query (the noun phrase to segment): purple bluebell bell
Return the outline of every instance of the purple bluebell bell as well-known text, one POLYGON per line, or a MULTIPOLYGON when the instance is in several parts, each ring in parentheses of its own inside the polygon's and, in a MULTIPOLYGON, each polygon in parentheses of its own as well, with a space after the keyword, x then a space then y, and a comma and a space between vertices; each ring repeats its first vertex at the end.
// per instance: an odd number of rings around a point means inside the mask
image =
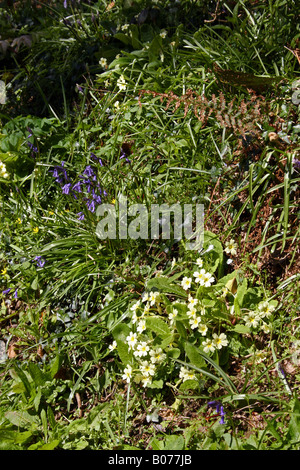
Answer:
POLYGON ((93 213, 94 211, 95 213, 95 201, 93 200, 87 200, 86 204, 88 208, 89 211, 93 213))
POLYGON ((35 259, 37 262, 37 266, 40 267, 44 267, 45 263, 46 262, 44 258, 41 257, 43 256, 36 256, 35 259))
POLYGON ((81 181, 78 181, 73 187, 72 189, 77 192, 81 193, 82 192, 81 183, 82 185, 81 181))
POLYGON ((72 184, 70 183, 66 183, 62 188, 62 193, 65 194, 69 194, 72 184))
POLYGON ((219 424, 225 424, 225 418, 226 412, 225 414, 224 409, 220 401, 214 400, 207 403, 208 407, 216 408, 216 411, 219 415, 220 413, 221 418, 219 422, 221 423, 219 424))
POLYGON ((86 166, 86 167, 83 173, 83 174, 89 177, 91 177, 95 176, 95 175, 94 171, 90 165, 86 166))
POLYGON ((7 289, 2 292, 4 296, 5 295, 8 294, 11 290, 11 288, 9 288, 7 289))
POLYGON ((82 221, 80 220, 84 220, 85 217, 83 212, 79 212, 78 214, 77 212, 78 220, 82 221))
POLYGON ((17 299, 18 297, 18 289, 16 289, 14 293, 14 298, 17 299))

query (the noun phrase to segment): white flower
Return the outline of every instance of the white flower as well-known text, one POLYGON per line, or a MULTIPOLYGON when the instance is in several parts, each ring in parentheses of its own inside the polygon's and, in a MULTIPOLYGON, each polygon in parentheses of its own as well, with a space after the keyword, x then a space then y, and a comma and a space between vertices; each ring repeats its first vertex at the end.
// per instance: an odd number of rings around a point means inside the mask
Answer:
POLYGON ((140 306, 140 300, 137 301, 137 302, 133 304, 130 308, 131 311, 135 311, 136 313, 136 311, 140 306))
POLYGON ((120 91, 125 91, 126 89, 126 82, 124 77, 123 74, 118 78, 117 83, 117 85, 120 91))
POLYGON ((183 382, 187 380, 191 380, 195 379, 195 373, 184 367, 181 367, 179 374, 179 378, 183 379, 183 382))
POLYGON ((102 57, 99 61, 99 64, 103 67, 105 68, 107 65, 107 59, 102 57))
POLYGON ((199 257, 196 261, 196 263, 201 269, 203 265, 203 260, 200 258, 199 257))
POLYGON ((0 162, 0 177, 3 178, 8 178, 9 176, 9 174, 7 172, 5 162, 4 164, 1 160, 0 162))
POLYGON ((145 320, 140 320, 139 324, 138 322, 137 330, 140 334, 141 333, 146 330, 146 325, 145 320))
POLYGON ((198 331, 202 334, 200 335, 205 336, 208 330, 207 326, 203 324, 199 324, 198 327, 198 331))
POLYGON ((200 280, 200 284, 205 286, 206 287, 210 287, 212 283, 213 283, 215 279, 214 278, 210 273, 206 272, 203 276, 203 278, 201 282, 200 280))
POLYGON ((175 266, 176 264, 176 260, 174 257, 171 264, 171 268, 172 270, 175 266))
POLYGON ((215 346, 212 340, 211 339, 207 339, 201 344, 205 347, 203 347, 203 351, 206 353, 213 352, 215 351, 215 346))
POLYGON ((144 376, 154 376, 155 372, 155 367, 154 363, 150 363, 147 361, 143 361, 140 367, 140 369, 141 371, 144 376))
POLYGON ((149 347, 146 342, 142 342, 138 344, 135 353, 134 351, 134 355, 139 357, 146 356, 149 350, 149 347))
POLYGON ((245 316, 245 322, 246 326, 252 327, 255 328, 257 327, 259 323, 260 317, 253 312, 252 312, 245 316))
POLYGON ((150 306, 152 306, 159 301, 160 297, 160 296, 159 292, 150 292, 149 297, 150 302, 150 306))
POLYGON ((258 307, 259 313, 260 318, 269 317, 275 309, 274 305, 269 304, 269 302, 268 301, 264 301, 259 303, 258 307))
POLYGON ((143 385, 143 387, 147 387, 150 383, 151 385, 152 379, 152 377, 150 376, 143 376, 141 379, 141 381, 143 385))
POLYGON ((225 250, 226 254, 231 254, 233 256, 237 254, 237 244, 232 238, 231 240, 225 243, 225 250))
POLYGON ((200 283, 200 285, 203 281, 204 276, 206 273, 207 272, 203 269, 201 269, 200 272, 196 271, 193 274, 194 278, 195 276, 195 281, 196 283, 200 283))
POLYGON ((128 366, 124 369, 124 373, 122 377, 122 378, 128 382, 126 383, 129 383, 132 375, 132 367, 130 365, 126 365, 128 366))
POLYGON ((162 362, 166 357, 166 356, 165 352, 164 354, 161 348, 158 348, 154 350, 151 350, 149 354, 150 354, 150 359, 152 363, 162 362))
POLYGON ((166 30, 162 30, 160 33, 160 35, 163 39, 164 38, 167 36, 167 31, 166 30))
POLYGON ((187 277, 184 277, 181 282, 181 285, 185 291, 186 290, 189 289, 191 285, 192 279, 187 277))
POLYGON ((111 345, 109 345, 109 350, 111 351, 115 350, 117 346, 117 341, 116 343, 115 339, 111 345))
POLYGON ((134 311, 132 315, 132 316, 131 320, 134 325, 137 321, 138 319, 136 312, 134 311))
POLYGON ((114 107, 116 110, 120 109, 120 106, 119 101, 117 101, 114 103, 114 107))
POLYGON ((189 304, 188 305, 189 308, 193 306, 196 306, 198 302, 198 299, 193 298, 190 294, 188 297, 189 304))
POLYGON ((263 351, 259 350, 255 352, 254 355, 255 362, 258 364, 262 362, 262 361, 266 359, 266 353, 263 351))
POLYGON ((201 318, 199 317, 193 316, 195 317, 192 317, 189 321, 190 324, 192 329, 193 329, 197 328, 200 322, 201 318))
POLYGON ((142 300, 143 302, 147 302, 149 299, 149 294, 146 292, 144 292, 142 298, 142 300))
POLYGON ((220 349, 224 346, 227 346, 228 344, 227 336, 223 333, 222 333, 219 335, 218 336, 215 332, 213 335, 213 343, 216 349, 220 349))
POLYGON ((124 31, 128 29, 129 28, 129 24, 125 23, 127 24, 125 24, 121 26, 121 30, 124 31))
POLYGON ((178 310, 177 309, 173 309, 173 310, 168 316, 168 317, 170 320, 170 321, 171 326, 174 322, 174 320, 178 313, 178 310))
POLYGON ((261 327, 261 328, 264 332, 265 333, 267 334, 270 333, 270 329, 269 325, 266 324, 268 323, 262 322, 261 327))
POLYGON ((147 302, 144 308, 143 315, 147 315, 148 314, 150 310, 150 306, 149 302, 147 302))
POLYGON ((129 346, 129 349, 134 349, 135 346, 137 341, 137 334, 132 332, 130 332, 130 333, 126 338, 126 340, 129 346))
POLYGON ((189 318, 195 318, 197 314, 197 310, 193 305, 192 308, 191 306, 187 312, 188 319, 189 318))

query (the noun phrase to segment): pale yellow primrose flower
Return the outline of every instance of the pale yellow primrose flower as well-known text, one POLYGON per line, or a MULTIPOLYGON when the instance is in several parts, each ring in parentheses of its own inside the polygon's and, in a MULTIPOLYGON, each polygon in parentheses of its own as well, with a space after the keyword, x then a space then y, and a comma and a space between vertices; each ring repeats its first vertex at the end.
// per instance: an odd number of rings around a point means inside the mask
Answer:
POLYGON ((275 306, 270 304, 269 303, 268 301, 264 301, 259 303, 258 307, 259 313, 260 318, 269 317, 275 309, 275 306))
POLYGON ((253 312, 250 312, 249 314, 245 316, 245 322, 246 326, 252 327, 255 328, 257 327, 259 323, 260 317, 253 312))
POLYGON ((154 376, 155 372, 155 365, 152 363, 147 362, 149 361, 143 361, 141 364, 140 369, 143 375, 146 376, 154 376))
POLYGON ((115 350, 117 346, 117 341, 116 343, 115 339, 111 345, 109 345, 109 350, 111 351, 115 350))
POLYGON ((228 344, 227 336, 223 333, 222 333, 219 335, 218 336, 215 332, 213 335, 213 343, 216 349, 220 349, 224 346, 227 346, 228 344))
POLYGON ((225 243, 225 253, 233 256, 237 254, 237 243, 233 240, 235 239, 231 239, 231 240, 225 243))
POLYGON ((140 357, 148 355, 149 347, 146 342, 142 342, 138 344, 136 348, 136 351, 134 351, 134 355, 140 357))
POLYGON ((187 380, 191 380, 195 379, 195 373, 184 367, 181 367, 179 374, 179 378, 183 379, 183 382, 187 380))
POLYGON ((186 290, 189 289, 191 285, 192 279, 187 277, 184 277, 182 280, 181 285, 185 291, 186 290))
POLYGON ((128 384, 130 382, 132 374, 132 367, 130 365, 126 365, 128 366, 124 369, 124 373, 122 377, 124 381, 125 380, 126 380, 128 384))
POLYGON ((118 78, 117 83, 117 85, 120 91, 125 91, 126 89, 126 82, 124 77, 123 74, 118 78))
POLYGON ((207 326, 203 324, 199 324, 198 327, 198 331, 202 334, 200 335, 205 336, 208 330, 207 326))
POLYGON ((146 325, 145 320, 140 320, 137 327, 137 331, 140 333, 141 333, 146 330, 146 325))
POLYGON ((165 352, 164 354, 161 348, 158 348, 154 350, 151 350, 149 354, 150 354, 150 359, 152 363, 162 362, 166 357, 166 356, 165 352))
POLYGON ((107 65, 107 59, 102 57, 99 61, 99 64, 103 67, 105 68, 107 65))
POLYGON ((203 347, 203 351, 206 353, 213 352, 215 351, 215 346, 212 340, 211 339, 207 339, 201 344, 205 347, 203 347))
POLYGON ((129 347, 129 349, 134 349, 135 346, 137 342, 137 334, 132 332, 130 332, 130 333, 126 338, 127 343, 129 347))
POLYGON ((199 282, 203 281, 203 278, 206 273, 207 272, 203 269, 201 269, 200 272, 196 271, 193 274, 194 278, 195 276, 195 282, 197 283, 201 283, 199 282))
POLYGON ((192 317, 189 321, 190 324, 192 329, 198 328, 199 324, 201 320, 201 319, 202 318, 194 316, 196 317, 192 317))

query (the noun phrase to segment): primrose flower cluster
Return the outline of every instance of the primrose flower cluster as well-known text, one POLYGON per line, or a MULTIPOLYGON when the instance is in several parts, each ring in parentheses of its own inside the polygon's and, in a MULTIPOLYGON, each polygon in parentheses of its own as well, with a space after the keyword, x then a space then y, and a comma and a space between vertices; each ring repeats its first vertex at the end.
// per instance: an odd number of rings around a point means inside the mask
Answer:
POLYGON ((245 325, 253 329, 261 328, 264 333, 270 333, 270 326, 266 320, 269 320, 276 307, 275 304, 267 300, 263 300, 265 301, 260 302, 255 310, 249 312, 244 316, 245 325))
MULTIPOLYGON (((108 195, 105 190, 103 190, 97 176, 99 166, 103 166, 102 160, 93 153, 91 153, 92 164, 87 165, 81 175, 80 174, 74 182, 68 174, 64 162, 60 165, 55 166, 54 169, 49 170, 52 174, 56 182, 60 184, 62 189, 62 193, 68 195, 70 194, 75 200, 80 200, 85 203, 86 207, 90 212, 94 213, 98 205, 102 204, 102 198, 108 195)), ((85 217, 83 210, 77 214, 79 220, 83 220, 85 217)))
MULTIPOLYGON (((182 276, 179 286, 186 292, 186 300, 168 300, 166 295, 154 290, 145 293, 130 308, 130 331, 126 338, 126 343, 131 359, 125 366, 122 378, 129 383, 132 379, 136 383, 140 383, 145 387, 151 387, 154 380, 157 382, 166 377, 167 369, 170 370, 170 359, 169 355, 174 353, 180 355, 180 345, 177 340, 184 328, 188 337, 192 342, 196 341, 200 350, 209 355, 227 346, 229 342, 225 333, 218 331, 205 304, 205 291, 215 283, 215 278, 209 270, 204 269, 202 258, 198 258, 194 265, 196 269, 188 276, 182 276), (159 319, 165 326, 168 338, 160 339, 154 334, 149 323, 148 319, 159 319)), ((180 383, 189 380, 197 380, 197 376, 194 370, 182 366, 176 373, 180 383)), ((111 352, 118 347, 115 341, 110 347, 111 352)), ((159 273, 159 277, 166 277, 159 273)))
POLYGON ((4 164, 1 160, 0 162, 0 178, 5 178, 5 179, 9 177, 9 175, 7 171, 5 163, 4 164))

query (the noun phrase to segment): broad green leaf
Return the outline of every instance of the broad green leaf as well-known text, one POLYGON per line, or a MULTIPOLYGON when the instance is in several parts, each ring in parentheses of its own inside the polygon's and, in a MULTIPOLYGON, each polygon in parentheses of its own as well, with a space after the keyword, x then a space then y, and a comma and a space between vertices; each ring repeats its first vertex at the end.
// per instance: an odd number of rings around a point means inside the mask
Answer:
POLYGON ((199 351, 195 346, 188 342, 186 342, 185 345, 185 350, 188 358, 193 366, 195 366, 199 368, 201 368, 205 366, 205 362, 201 355, 200 355, 199 351))
POLYGON ((156 335, 164 337, 165 336, 172 336, 172 333, 168 325, 159 317, 150 317, 146 318, 146 329, 149 329, 155 333, 156 335))
POLYGON ((179 295, 178 296, 183 298, 187 298, 187 294, 185 290, 179 286, 176 285, 171 282, 168 278, 162 277, 157 277, 159 278, 154 278, 149 280, 147 283, 147 290, 152 291, 150 290, 156 289, 160 292, 179 295))
POLYGON ((12 424, 21 428, 26 428, 30 427, 39 423, 39 418, 35 415, 31 415, 26 411, 7 411, 9 412, 5 413, 5 418, 11 422, 12 424))

